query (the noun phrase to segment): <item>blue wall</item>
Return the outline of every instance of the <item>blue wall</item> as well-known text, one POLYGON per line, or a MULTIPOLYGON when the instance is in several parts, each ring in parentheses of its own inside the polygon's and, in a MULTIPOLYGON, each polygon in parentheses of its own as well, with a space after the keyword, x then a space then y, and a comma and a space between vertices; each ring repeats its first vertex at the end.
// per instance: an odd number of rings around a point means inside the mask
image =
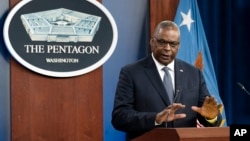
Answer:
MULTIPOLYGON (((111 112, 112 110, 116 84, 121 66, 123 66, 128 63, 133 62, 138 59, 144 57, 147 52, 149 37, 148 38, 149 29, 148 18, 149 20, 148 0, 110 0, 103 0, 102 2, 104 6, 108 9, 113 16, 117 24, 118 28, 118 43, 115 51, 109 60, 104 64, 103 68, 103 81, 104 95, 103 93, 104 101, 104 140, 109 141, 120 141, 125 140, 125 134, 114 129, 111 124, 111 112)), ((9 54, 4 44, 2 35, 1 33, 0 50, 0 105, 0 141, 10 141, 10 77, 9 54)), ((0 3, 1 31, 2 31, 5 14, 7 12, 9 5, 9 0, 1 0, 0 3)))
POLYGON ((8 9, 9 5, 8 4, 8 0, 1 0, 0 3, 0 29, 1 33, 0 38, 0 141, 10 141, 10 89, 9 91, 10 88, 9 83, 10 85, 9 78, 9 56, 8 52, 5 47, 3 41, 3 34, 2 36, 3 30, 3 25, 5 14, 8 9))
POLYGON ((148 45, 149 41, 148 32, 149 34, 149 23, 148 25, 149 17, 148 0, 102 0, 103 5, 108 9, 113 16, 117 24, 118 30, 118 43, 116 49, 110 59, 104 64, 103 68, 103 77, 104 75, 103 81, 104 95, 103 93, 104 101, 104 141, 125 141, 125 133, 117 131, 112 127, 111 122, 111 112, 113 107, 113 103, 115 92, 116 84, 118 80, 118 76, 119 74, 120 68, 126 64, 133 62, 138 59, 144 57, 147 52, 148 45))

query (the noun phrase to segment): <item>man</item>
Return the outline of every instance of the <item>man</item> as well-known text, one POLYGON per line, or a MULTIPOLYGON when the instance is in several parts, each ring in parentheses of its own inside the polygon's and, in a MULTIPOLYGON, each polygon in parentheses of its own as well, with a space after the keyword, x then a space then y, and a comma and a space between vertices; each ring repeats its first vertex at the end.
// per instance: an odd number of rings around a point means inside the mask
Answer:
POLYGON ((180 32, 178 27, 173 21, 162 21, 157 26, 153 36, 150 41, 151 53, 150 55, 132 64, 125 66, 121 70, 117 87, 112 115, 112 124, 117 129, 127 133, 127 139, 130 140, 140 135, 157 127, 177 128, 180 127, 197 127, 197 120, 204 126, 219 126, 221 120, 221 116, 219 109, 222 105, 217 103, 214 97, 210 95, 207 88, 201 71, 193 66, 181 60, 176 58, 180 43, 180 32), (164 85, 165 81, 165 76, 170 75, 169 84, 164 85), (167 72, 164 72, 163 68, 167 68, 167 72))

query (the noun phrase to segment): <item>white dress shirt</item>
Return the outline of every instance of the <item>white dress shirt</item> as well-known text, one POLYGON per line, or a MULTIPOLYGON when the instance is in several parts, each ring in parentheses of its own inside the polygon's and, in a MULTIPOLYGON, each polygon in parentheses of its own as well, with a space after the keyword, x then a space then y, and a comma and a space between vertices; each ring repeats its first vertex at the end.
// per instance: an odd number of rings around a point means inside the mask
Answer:
POLYGON ((165 74, 165 73, 162 69, 162 68, 167 67, 168 67, 168 70, 170 74, 172 82, 173 89, 175 92, 175 84, 174 86, 175 82, 175 78, 174 75, 175 77, 174 72, 174 62, 175 64, 174 60, 169 64, 166 66, 158 62, 155 58, 153 54, 153 53, 151 54, 154 61, 157 69, 162 80, 163 82, 163 78, 165 74))

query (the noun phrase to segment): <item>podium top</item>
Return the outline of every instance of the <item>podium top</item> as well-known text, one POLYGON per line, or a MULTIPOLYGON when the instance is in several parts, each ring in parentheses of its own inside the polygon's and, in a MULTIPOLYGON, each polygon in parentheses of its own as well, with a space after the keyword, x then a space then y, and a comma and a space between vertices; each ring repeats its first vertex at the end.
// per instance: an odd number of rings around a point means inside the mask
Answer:
POLYGON ((157 128, 146 133, 141 136, 134 139, 131 141, 164 141, 168 140, 173 141, 191 141, 195 140, 204 141, 212 141, 210 140, 217 141, 229 141, 229 136, 230 132, 229 127, 206 127, 204 128, 157 128))

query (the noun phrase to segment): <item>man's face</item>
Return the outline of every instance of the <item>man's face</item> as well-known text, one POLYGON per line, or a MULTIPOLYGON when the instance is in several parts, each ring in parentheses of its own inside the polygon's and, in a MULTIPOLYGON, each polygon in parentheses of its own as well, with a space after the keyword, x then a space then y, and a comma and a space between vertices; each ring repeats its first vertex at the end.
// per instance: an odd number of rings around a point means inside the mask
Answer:
POLYGON ((159 34, 152 38, 150 42, 151 48, 151 52, 152 50, 153 54, 157 61, 164 65, 166 65, 173 61, 175 58, 177 54, 179 48, 180 40, 180 36, 178 31, 177 30, 177 29, 170 28, 166 29, 167 28, 162 28, 161 30, 160 28, 159 34))

